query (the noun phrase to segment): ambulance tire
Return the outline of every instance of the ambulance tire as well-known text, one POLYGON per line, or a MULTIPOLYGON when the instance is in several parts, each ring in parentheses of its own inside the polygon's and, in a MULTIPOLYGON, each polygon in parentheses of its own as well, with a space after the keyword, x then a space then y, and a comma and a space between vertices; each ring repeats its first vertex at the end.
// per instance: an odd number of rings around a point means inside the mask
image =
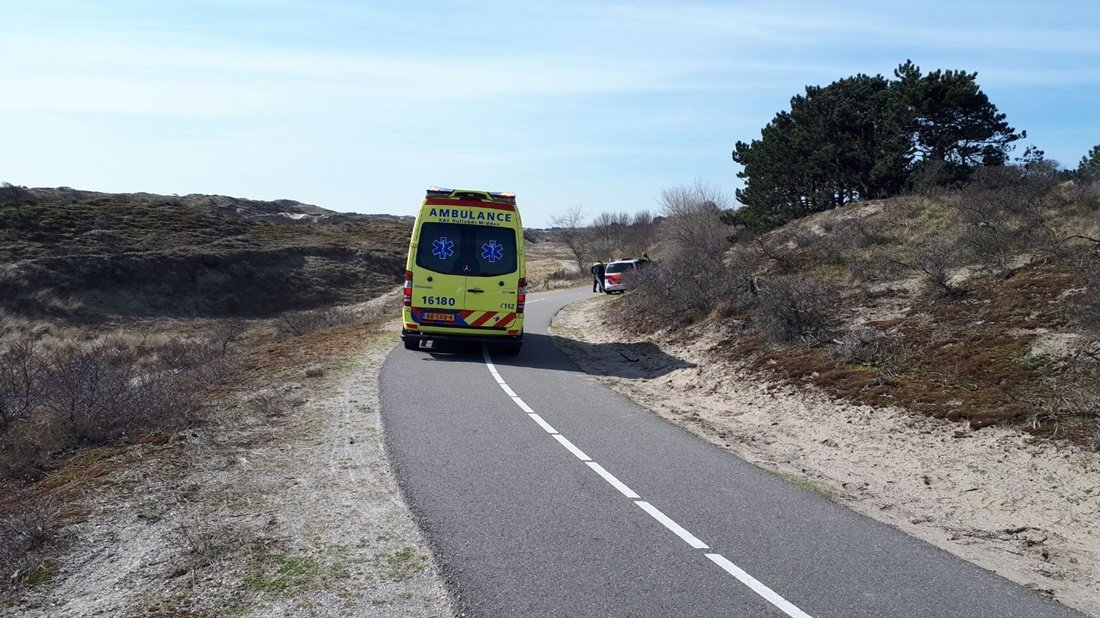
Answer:
POLYGON ((418 350, 418 341, 410 339, 403 340, 405 349, 410 350, 418 350))
POLYGON ((499 346, 499 349, 502 354, 508 356, 515 356, 519 354, 521 349, 521 343, 511 343, 499 346))

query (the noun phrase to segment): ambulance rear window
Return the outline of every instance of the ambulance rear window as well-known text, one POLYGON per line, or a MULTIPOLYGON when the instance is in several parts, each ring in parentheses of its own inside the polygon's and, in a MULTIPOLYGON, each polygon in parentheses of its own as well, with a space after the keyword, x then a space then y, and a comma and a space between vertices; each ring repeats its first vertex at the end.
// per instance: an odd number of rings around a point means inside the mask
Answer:
POLYGON ((479 225, 428 222, 422 225, 419 238, 416 260, 418 266, 438 273, 471 276, 499 276, 517 271, 516 239, 514 229, 479 225))

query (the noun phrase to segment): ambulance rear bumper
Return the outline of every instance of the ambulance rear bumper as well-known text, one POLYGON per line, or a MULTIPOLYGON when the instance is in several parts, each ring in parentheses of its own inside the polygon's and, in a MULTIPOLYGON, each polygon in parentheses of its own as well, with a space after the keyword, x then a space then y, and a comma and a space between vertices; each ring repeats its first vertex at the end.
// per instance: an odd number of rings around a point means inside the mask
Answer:
POLYGON ((509 343, 513 344, 522 343, 523 339, 522 334, 513 336, 506 335, 494 336, 472 335, 458 335, 434 333, 419 333, 402 329, 401 340, 407 343, 416 342, 416 347, 423 349, 437 349, 441 350, 447 347, 458 347, 464 345, 487 344, 496 345, 509 343))

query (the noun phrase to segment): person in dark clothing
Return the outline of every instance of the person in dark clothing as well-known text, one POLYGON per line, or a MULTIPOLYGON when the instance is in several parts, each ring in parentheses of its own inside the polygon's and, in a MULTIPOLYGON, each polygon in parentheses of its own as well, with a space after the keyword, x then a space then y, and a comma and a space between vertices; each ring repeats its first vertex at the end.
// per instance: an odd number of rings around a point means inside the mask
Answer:
POLYGON ((598 260, 593 263, 590 269, 593 277, 593 292, 605 292, 604 279, 606 266, 602 261, 598 260))

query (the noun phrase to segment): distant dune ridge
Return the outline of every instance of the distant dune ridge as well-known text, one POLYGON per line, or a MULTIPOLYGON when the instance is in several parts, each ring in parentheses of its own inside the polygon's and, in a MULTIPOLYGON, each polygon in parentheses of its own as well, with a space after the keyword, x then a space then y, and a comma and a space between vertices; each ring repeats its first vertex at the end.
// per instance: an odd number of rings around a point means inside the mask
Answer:
POLYGON ((368 300, 400 281, 412 217, 347 214, 289 200, 261 201, 214 195, 165 196, 145 193, 113 194, 63 188, 25 188, 8 185, 0 188, 0 309, 18 314, 90 317, 100 315, 137 316, 160 315, 185 316, 272 315, 284 311, 368 300))

